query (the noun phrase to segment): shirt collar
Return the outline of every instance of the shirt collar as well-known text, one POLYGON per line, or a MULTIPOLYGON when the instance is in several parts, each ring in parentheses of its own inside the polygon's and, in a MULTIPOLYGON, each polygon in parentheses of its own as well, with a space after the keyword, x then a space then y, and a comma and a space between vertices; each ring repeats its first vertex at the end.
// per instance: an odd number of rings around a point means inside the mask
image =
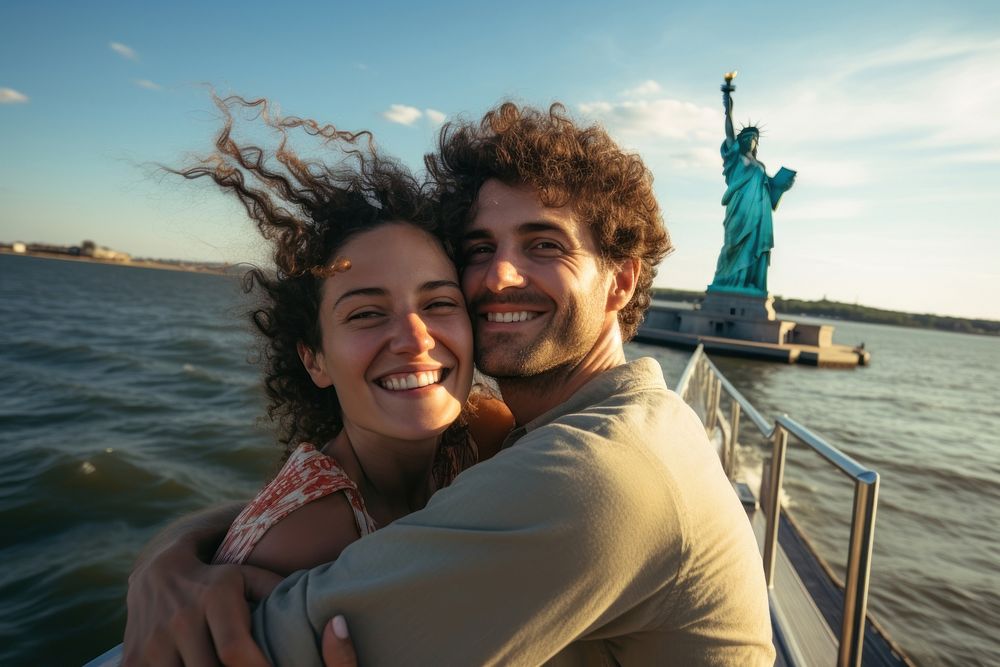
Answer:
POLYGON ((524 425, 517 427, 508 434, 503 442, 502 449, 513 446, 521 437, 566 415, 579 411, 612 395, 625 391, 633 391, 643 387, 667 389, 659 363, 651 357, 643 357, 607 370, 593 377, 568 399, 524 425))

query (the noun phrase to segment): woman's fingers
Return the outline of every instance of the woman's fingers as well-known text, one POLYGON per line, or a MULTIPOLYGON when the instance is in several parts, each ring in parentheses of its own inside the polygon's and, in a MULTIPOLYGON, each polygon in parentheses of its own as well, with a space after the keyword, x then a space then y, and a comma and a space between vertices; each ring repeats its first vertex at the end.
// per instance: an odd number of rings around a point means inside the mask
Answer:
POLYGON ((322 638, 322 659, 325 667, 357 667, 358 663, 356 653, 348 631, 346 619, 341 615, 337 615, 325 626, 322 638))

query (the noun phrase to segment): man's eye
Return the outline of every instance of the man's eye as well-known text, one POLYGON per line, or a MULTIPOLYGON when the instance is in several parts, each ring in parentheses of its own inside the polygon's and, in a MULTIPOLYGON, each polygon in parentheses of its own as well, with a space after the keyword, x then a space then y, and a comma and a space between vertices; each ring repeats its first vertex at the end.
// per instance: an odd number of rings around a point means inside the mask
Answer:
POLYGON ((537 241, 531 245, 531 249, 537 251, 547 254, 562 252, 562 246, 554 241, 541 240, 543 241, 537 241))
POLYGON ((493 250, 492 246, 482 244, 471 246, 464 251, 464 255, 467 262, 472 263, 484 261, 492 254, 493 250))

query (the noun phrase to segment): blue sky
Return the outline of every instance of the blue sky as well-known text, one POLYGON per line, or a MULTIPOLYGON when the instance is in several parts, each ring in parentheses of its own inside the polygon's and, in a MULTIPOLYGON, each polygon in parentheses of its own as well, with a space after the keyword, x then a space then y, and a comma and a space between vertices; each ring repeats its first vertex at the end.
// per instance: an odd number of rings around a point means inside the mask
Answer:
POLYGON ((840 300, 902 310, 1000 319, 1000 2, 812 3, 637 3, 575 2, 570 10, 545 3, 342 3, 301 1, 284 10, 274 3, 82 3, 5 0, 0 10, 0 239, 75 244, 85 238, 139 256, 242 262, 264 256, 254 230, 231 201, 209 189, 155 173, 150 163, 184 164, 185 156, 208 150, 219 121, 204 84, 226 93, 269 97, 286 113, 373 131, 383 149, 417 168, 443 118, 476 117, 503 98, 542 106, 559 99, 579 118, 601 121, 621 143, 641 154, 655 175, 657 192, 678 251, 661 266, 657 285, 702 290, 711 280, 722 237, 721 74, 738 68, 735 117, 764 124, 759 156, 771 173, 784 165, 800 173, 776 214, 770 288, 778 296, 840 300))

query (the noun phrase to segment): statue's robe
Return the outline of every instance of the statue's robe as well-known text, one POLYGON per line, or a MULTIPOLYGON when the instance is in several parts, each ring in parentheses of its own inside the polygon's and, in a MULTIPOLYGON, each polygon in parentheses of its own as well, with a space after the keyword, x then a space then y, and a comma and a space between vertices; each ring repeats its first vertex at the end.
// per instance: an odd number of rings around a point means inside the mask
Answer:
POLYGON ((739 142, 727 138, 722 144, 721 151, 727 188, 721 203, 727 208, 724 223, 724 245, 719 255, 715 277, 710 288, 729 289, 767 293, 767 270, 773 245, 772 206, 771 185, 762 163, 741 154, 739 142))

